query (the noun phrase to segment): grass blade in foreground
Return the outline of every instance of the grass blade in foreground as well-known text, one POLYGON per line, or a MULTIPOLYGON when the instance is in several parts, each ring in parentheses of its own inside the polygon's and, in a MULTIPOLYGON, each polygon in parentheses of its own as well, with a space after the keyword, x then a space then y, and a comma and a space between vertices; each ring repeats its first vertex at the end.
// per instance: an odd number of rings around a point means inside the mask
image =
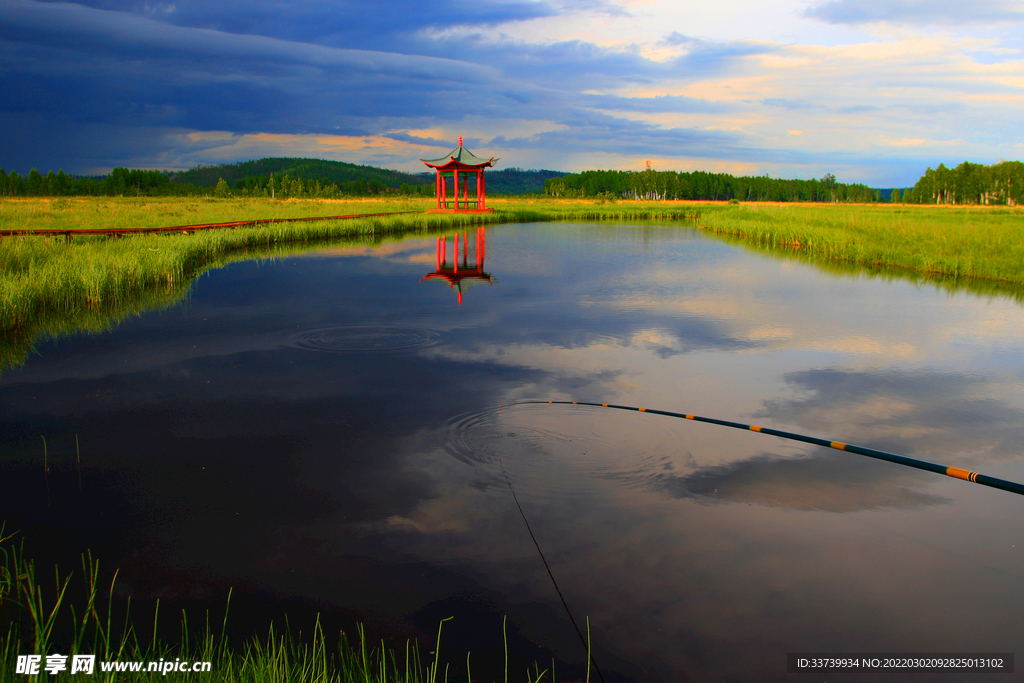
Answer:
POLYGON ((940 474, 1019 494, 1024 496, 1024 485, 959 468, 946 466, 895 454, 836 441, 827 440, 774 429, 699 416, 644 408, 600 403, 550 400, 548 401, 519 401, 509 405, 540 404, 555 404, 591 406, 650 413, 671 417, 686 419, 776 436, 782 438, 836 449, 940 474))

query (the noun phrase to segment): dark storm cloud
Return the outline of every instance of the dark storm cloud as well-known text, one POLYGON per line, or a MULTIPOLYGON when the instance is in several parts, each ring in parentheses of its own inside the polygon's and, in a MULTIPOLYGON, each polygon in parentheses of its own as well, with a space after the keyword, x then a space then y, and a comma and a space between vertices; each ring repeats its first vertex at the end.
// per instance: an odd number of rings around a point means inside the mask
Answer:
POLYGON ((415 0, 393 0, 385 6, 368 2, 312 0, 300 3, 287 3, 275 0, 208 2, 196 0, 169 0, 162 2, 130 0, 84 0, 76 4, 92 8, 133 14, 182 27, 208 29, 226 33, 272 37, 292 41, 340 47, 370 49, 394 49, 392 41, 426 29, 442 30, 453 27, 471 26, 482 27, 555 15, 553 8, 541 2, 485 2, 470 0, 449 0, 441 4, 419 2, 415 0))
MULTIPOLYGON (((308 76, 332 70, 346 70, 363 78, 398 76, 408 79, 460 78, 471 85, 489 82, 497 73, 472 62, 409 55, 373 50, 328 48, 323 46, 252 35, 234 35, 208 29, 182 28, 131 14, 94 10, 76 5, 39 3, 23 0, 12 3, 0 19, 0 37, 26 55, 24 66, 36 65, 40 58, 54 60, 80 52, 88 52, 92 58, 117 60, 123 66, 145 68, 146 64, 169 67, 181 72, 197 69, 200 74, 241 77, 258 75, 260 80, 271 80, 283 76, 308 76), (30 48, 49 50, 40 54, 22 52, 30 48), (130 60, 144 60, 141 64, 130 60)), ((93 70, 94 64, 64 64, 63 72, 79 74, 93 70)), ((120 76, 127 79, 141 74, 130 71, 120 76)))
MULTIPOLYGON (((0 146, 0 164, 16 170, 36 166, 45 172, 49 169, 77 173, 105 173, 109 168, 125 165, 127 159, 144 159, 148 168, 173 168, 180 160, 180 142, 177 138, 189 131, 180 129, 156 128, 145 126, 121 126, 114 123, 81 123, 66 115, 25 113, 12 115, 0 112, 0 130, 18 131, 18 135, 5 136, 0 146)), ((197 145, 189 145, 191 152, 197 145)))
MULTIPOLYGON (((442 147, 452 144, 451 141, 412 135, 402 132, 388 133, 384 137, 398 141, 442 147)), ((474 146, 479 141, 468 137, 463 141, 467 147, 474 146)))
POLYGON ((77 6, 18 2, 0 18, 0 36, 6 65, 0 107, 4 111, 60 112, 83 111, 80 120, 109 122, 121 119, 127 124, 243 132, 332 133, 359 125, 359 119, 386 116, 414 116, 466 105, 465 90, 443 89, 453 78, 465 88, 493 82, 500 74, 486 66, 453 60, 357 50, 342 50, 255 36, 242 36, 170 26, 144 17, 89 9, 77 6))
POLYGON ((762 148, 750 133, 712 130, 710 126, 665 128, 611 114, 720 113, 743 110, 753 103, 727 104, 683 96, 635 97, 589 94, 585 91, 692 80, 731 72, 746 58, 777 49, 753 42, 713 43, 673 33, 663 43, 683 49, 682 57, 658 63, 629 50, 610 50, 581 40, 538 45, 474 33, 475 28, 551 15, 557 11, 545 3, 450 3, 441 8, 413 3, 389 5, 387 12, 370 4, 284 3, 262 0, 252 3, 147 2, 96 0, 86 4, 8 0, 0 19, 0 122, 18 125, 19 137, 2 142, 0 161, 7 169, 60 168, 73 173, 104 171, 115 165, 179 168, 201 162, 235 161, 231 154, 260 154, 261 144, 280 154, 271 143, 247 140, 245 152, 235 151, 230 137, 188 135, 197 132, 380 136, 422 147, 422 151, 398 156, 386 149, 355 150, 362 162, 393 166, 453 143, 409 132, 473 118, 499 123, 506 119, 547 122, 560 130, 519 137, 498 135, 491 142, 529 154, 557 148, 564 157, 613 152, 630 158, 675 157, 802 165, 819 161, 816 154, 762 148))
POLYGON ((992 0, 967 3, 951 0, 833 0, 805 10, 804 16, 836 24, 858 24, 880 22, 915 24, 958 24, 976 22, 1019 22, 1024 20, 1024 12, 1007 6, 1007 3, 992 0))
MULTIPOLYGON (((624 135, 632 141, 625 153, 650 155, 652 149, 637 141, 659 137, 675 145, 707 147, 700 155, 713 156, 721 149, 738 147, 735 136, 693 130, 660 132, 646 124, 600 114, 599 109, 721 112, 722 105, 684 97, 646 98, 597 98, 580 93, 591 86, 651 82, 680 70, 679 63, 659 64, 630 53, 611 51, 578 40, 541 46, 506 41, 488 45, 477 36, 415 41, 421 54, 379 51, 401 49, 403 37, 378 32, 373 50, 340 48, 273 37, 226 32, 224 22, 196 20, 206 10, 190 5, 167 6, 107 3, 94 6, 14 0, 0 17, 0 56, 6 67, 0 78, 0 114, 39 121, 28 129, 47 131, 45 135, 25 136, 24 144, 8 142, 3 150, 5 166, 33 166, 49 156, 46 139, 74 139, 73 154, 88 168, 129 162, 107 151, 108 140, 95 135, 97 127, 109 126, 118 140, 146 137, 164 146, 144 144, 126 158, 165 159, 170 162, 201 149, 202 140, 181 138, 186 131, 227 131, 231 133, 347 134, 353 131, 436 147, 442 142, 405 134, 402 129, 435 125, 438 120, 457 121, 467 116, 547 120, 588 129, 555 138, 570 149, 621 149, 614 139, 624 135), (145 136, 128 134, 128 130, 144 128, 145 136), (457 59, 422 54, 431 51, 457 59)), ((487 22, 546 10, 540 5, 495 5, 488 12, 467 13, 459 21, 487 22)), ((698 45, 687 59, 728 62, 735 55, 726 47, 717 52, 698 45)), ((254 12, 268 11, 269 5, 257 3, 254 12)), ((66 145, 62 165, 70 170, 66 145)), ((528 148, 547 142, 534 138, 528 148)))

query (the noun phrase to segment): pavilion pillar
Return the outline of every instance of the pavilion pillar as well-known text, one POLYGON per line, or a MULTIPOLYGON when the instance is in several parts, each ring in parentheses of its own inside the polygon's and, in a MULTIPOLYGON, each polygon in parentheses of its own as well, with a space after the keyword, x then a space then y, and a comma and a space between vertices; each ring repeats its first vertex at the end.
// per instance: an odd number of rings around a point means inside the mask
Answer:
POLYGON ((441 209, 441 195, 442 197, 441 185, 442 179, 440 170, 436 169, 435 186, 435 190, 437 206, 438 209, 441 209))
POLYGON ((481 203, 480 208, 486 208, 485 202, 486 190, 486 179, 485 181, 486 176, 482 168, 481 170, 481 203))
MULTIPOLYGON (((459 183, 458 168, 454 167, 454 189, 455 209, 458 210, 459 208, 459 183)), ((456 262, 457 260, 457 252, 456 254, 456 262)))

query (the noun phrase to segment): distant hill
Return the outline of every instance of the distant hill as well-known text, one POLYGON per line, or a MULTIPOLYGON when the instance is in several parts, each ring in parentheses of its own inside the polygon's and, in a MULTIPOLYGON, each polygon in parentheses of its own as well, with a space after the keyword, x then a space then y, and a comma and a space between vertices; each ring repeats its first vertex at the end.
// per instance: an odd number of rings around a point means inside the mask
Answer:
POLYGON ((233 187, 238 181, 248 178, 266 177, 273 173, 277 179, 287 174, 290 178, 300 178, 306 181, 319 180, 321 184, 341 184, 352 181, 377 181, 389 187, 398 187, 403 184, 414 185, 426 184, 426 180, 418 175, 370 166, 358 165, 345 162, 316 159, 279 157, 216 165, 201 165, 186 171, 169 173, 170 182, 181 184, 191 184, 202 187, 215 187, 221 177, 233 187))
MULTIPOLYGON (((368 185, 374 181, 390 188, 398 188, 404 184, 412 186, 433 185, 434 174, 430 171, 412 173, 344 162, 316 159, 279 157, 216 165, 201 165, 186 171, 168 173, 171 183, 195 185, 201 187, 215 187, 221 177, 232 187, 248 184, 247 180, 267 177, 272 173, 278 180, 285 175, 305 181, 319 181, 322 185, 350 183, 357 180, 368 185)), ((517 194, 542 192, 546 180, 567 175, 562 172, 547 170, 526 170, 518 168, 488 170, 486 177, 488 194, 517 194)))
POLYGON ((547 170, 526 170, 514 167, 505 169, 491 170, 486 171, 486 191, 488 195, 495 194, 501 194, 516 195, 528 193, 543 193, 544 183, 549 179, 566 176, 566 172, 547 170))

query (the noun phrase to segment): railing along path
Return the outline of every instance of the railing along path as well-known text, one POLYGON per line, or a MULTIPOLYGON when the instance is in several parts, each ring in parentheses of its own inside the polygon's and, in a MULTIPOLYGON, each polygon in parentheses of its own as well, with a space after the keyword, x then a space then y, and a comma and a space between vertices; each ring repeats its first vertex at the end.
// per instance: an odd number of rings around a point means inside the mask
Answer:
POLYGON ((234 228, 266 225, 279 223, 339 220, 418 213, 423 213, 422 209, 405 211, 316 217, 259 219, 232 222, 200 224, 166 227, 83 229, 44 229, 0 230, 0 237, 17 236, 64 236, 69 240, 78 235, 122 236, 140 234, 173 233, 185 233, 200 230, 234 228))

